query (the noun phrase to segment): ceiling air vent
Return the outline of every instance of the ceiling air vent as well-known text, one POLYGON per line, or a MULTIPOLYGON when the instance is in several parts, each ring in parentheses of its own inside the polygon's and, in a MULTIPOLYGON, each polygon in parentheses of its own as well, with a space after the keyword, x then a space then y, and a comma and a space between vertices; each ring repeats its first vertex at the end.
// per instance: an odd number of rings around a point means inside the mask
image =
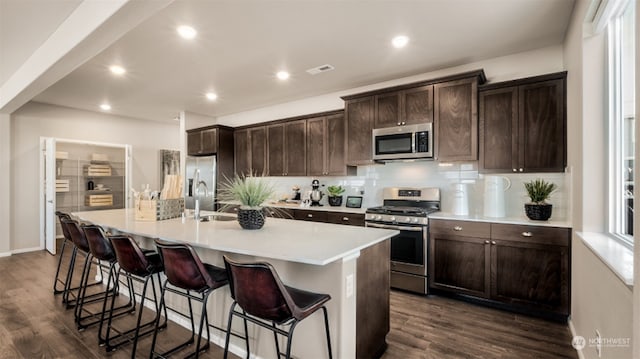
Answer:
POLYGON ((335 69, 334 68, 332 65, 327 64, 306 70, 306 72, 312 75, 316 75, 320 73, 327 72, 335 69))

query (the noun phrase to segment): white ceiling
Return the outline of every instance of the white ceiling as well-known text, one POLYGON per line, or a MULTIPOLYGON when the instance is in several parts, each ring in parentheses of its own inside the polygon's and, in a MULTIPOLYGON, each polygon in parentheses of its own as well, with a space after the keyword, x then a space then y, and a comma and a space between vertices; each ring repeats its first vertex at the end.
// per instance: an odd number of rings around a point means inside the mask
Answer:
POLYGON ((50 35, 69 15, 83 0, 0 0, 0 86, 4 83, 35 50, 45 42, 50 35))
POLYGON ((171 120, 182 110, 215 117, 444 68, 480 60, 562 43, 573 7, 574 0, 514 0, 336 1, 264 1, 238 0, 232 1, 177 0, 127 34, 104 51, 37 96, 35 101, 95 111, 102 102, 110 102, 114 114, 156 120, 171 120), (199 33, 194 40, 188 41, 177 36, 175 29, 178 24, 191 24, 199 33), (397 34, 406 34, 412 39, 407 47, 399 50, 391 47, 390 39, 397 34), (335 66, 335 70, 315 76, 308 75, 304 70, 328 63, 335 66), (109 74, 107 66, 118 63, 129 71, 122 78, 109 74), (293 75, 286 83, 276 80, 274 74, 278 69, 286 69, 293 75), (220 96, 215 103, 204 99, 205 91, 214 91, 220 96))

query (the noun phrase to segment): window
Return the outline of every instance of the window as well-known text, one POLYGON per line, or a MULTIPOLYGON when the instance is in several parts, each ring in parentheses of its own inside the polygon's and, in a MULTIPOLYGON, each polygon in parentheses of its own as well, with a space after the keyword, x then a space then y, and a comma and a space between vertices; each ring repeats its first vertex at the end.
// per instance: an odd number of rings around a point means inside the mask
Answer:
POLYGON ((611 233, 622 240, 625 244, 633 245, 634 177, 635 160, 634 156, 635 146, 635 39, 635 1, 628 1, 620 15, 612 18, 608 24, 609 59, 609 145, 610 159, 609 196, 610 200, 609 209, 609 228, 611 233))

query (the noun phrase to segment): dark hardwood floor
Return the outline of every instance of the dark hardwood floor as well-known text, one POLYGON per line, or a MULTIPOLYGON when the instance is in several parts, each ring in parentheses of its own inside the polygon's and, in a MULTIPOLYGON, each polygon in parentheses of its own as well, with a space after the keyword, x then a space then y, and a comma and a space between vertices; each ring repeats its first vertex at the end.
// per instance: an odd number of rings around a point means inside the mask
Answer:
MULTIPOLYGON (((578 358, 570 344, 571 337, 567 326, 496 310, 441 297, 424 297, 396 291, 391 292, 391 331, 387 337, 388 349, 383 358, 388 359, 433 358, 578 358)), ((130 358, 130 346, 125 346, 109 354, 97 345, 97 330, 95 326, 81 332, 77 331, 73 319, 73 310, 64 309, 60 296, 52 293, 53 277, 58 259, 44 251, 39 251, 0 258, 0 359, 11 358, 130 358)), ((168 330, 160 334, 159 344, 162 349, 176 344, 189 332, 183 328, 170 323, 168 330)), ((148 357, 151 338, 143 338, 138 347, 139 357, 148 357)), ((202 358, 222 358, 222 349, 213 345, 202 358)))

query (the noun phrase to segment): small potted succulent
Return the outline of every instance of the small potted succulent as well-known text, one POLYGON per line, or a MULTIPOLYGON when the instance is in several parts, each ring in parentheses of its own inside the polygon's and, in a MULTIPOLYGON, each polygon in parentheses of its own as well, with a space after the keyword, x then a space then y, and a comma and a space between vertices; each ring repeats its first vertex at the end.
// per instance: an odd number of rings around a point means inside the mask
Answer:
POLYGON ((264 203, 274 195, 275 191, 273 185, 261 177, 257 177, 235 176, 234 178, 226 180, 221 187, 220 192, 220 199, 223 201, 235 202, 240 204, 237 213, 238 222, 243 229, 259 229, 264 226, 266 214, 265 213, 264 203))
POLYGON ((341 206, 343 198, 342 195, 345 191, 345 190, 341 185, 335 186, 332 185, 327 187, 328 195, 328 202, 330 206, 341 206))
POLYGON ((524 205, 526 214, 529 219, 546 221, 551 217, 552 211, 552 204, 546 203, 546 201, 557 188, 557 187, 554 183, 548 182, 543 179, 537 179, 529 182, 525 182, 524 185, 531 202, 524 205))

